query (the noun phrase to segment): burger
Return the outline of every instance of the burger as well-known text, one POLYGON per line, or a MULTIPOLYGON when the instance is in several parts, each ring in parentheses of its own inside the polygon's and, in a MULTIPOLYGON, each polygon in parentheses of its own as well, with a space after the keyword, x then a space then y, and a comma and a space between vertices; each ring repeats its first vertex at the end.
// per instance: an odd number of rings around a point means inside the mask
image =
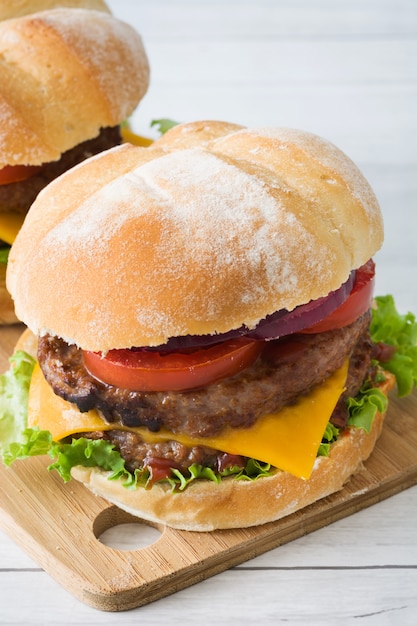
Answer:
POLYGON ((8 250, 30 206, 41 189, 60 174, 92 155, 121 143, 121 124, 133 111, 146 92, 149 79, 148 60, 140 37, 133 28, 105 12, 78 8, 59 8, 44 11, 0 22, 0 56, 2 60, 2 76, 0 88, 0 253, 0 323, 16 322, 11 301, 4 284, 8 250))
MULTIPOLYGON (((372 258, 384 240, 380 209, 370 186, 350 159, 326 140, 301 130, 277 128, 251 129, 228 123, 207 121, 176 125, 148 149, 125 144, 86 160, 51 183, 38 195, 12 248, 6 280, 19 318, 27 325, 7 376, 24 379, 28 392, 21 391, 20 437, 3 427, 3 460, 7 464, 34 454, 51 454, 53 467, 66 480, 74 477, 96 494, 143 519, 190 531, 245 527, 274 521, 298 510, 339 489, 371 453, 383 425, 388 391, 395 383, 398 372, 415 348, 396 347, 392 316, 404 327, 413 327, 412 319, 399 316, 390 297, 382 298, 372 313, 375 266, 372 258), (396 358, 407 348, 409 355, 396 358)), ((415 379, 405 374, 401 394, 410 391, 415 379)))
POLYGON ((1 0, 0 5, 0 20, 13 18, 59 7, 66 7, 90 9, 105 11, 110 13, 110 10, 103 0, 21 0, 17 3, 16 0, 1 0))

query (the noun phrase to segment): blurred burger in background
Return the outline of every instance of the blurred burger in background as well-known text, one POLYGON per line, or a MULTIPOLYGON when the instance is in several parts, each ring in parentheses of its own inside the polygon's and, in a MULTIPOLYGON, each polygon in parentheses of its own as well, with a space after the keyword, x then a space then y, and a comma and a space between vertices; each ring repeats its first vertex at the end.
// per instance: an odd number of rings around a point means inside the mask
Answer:
POLYGON ((69 8, 80 8, 111 12, 106 3, 102 0, 16 0, 0 0, 0 20, 4 20, 23 16, 41 11, 64 7, 69 8))
MULTIPOLYGON (((100 2, 75 3, 69 8, 54 8, 4 20, 15 9, 24 14, 34 3, 26 3, 15 8, 15 3, 7 3, 0 7, 0 56, 2 64, 2 77, 0 87, 0 243, 1 264, 0 269, 0 324, 16 322, 12 304, 4 285, 4 276, 9 247, 13 241, 30 206, 42 188, 59 175, 90 156, 121 143, 121 125, 134 110, 146 92, 149 84, 149 64, 140 36, 132 27, 110 15, 105 4, 100 2), (93 7, 98 10, 87 8, 72 8, 73 5, 93 7)), ((54 3, 40 3, 39 8, 43 9, 54 3)))

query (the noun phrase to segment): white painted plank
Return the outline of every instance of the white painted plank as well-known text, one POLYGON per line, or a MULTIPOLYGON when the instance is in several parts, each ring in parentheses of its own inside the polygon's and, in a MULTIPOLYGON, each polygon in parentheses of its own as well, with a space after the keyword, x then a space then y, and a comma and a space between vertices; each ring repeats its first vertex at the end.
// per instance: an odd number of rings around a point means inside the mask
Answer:
POLYGON ((116 16, 129 22, 134 21, 137 28, 149 39, 176 41, 199 41, 203 38, 236 40, 262 38, 293 38, 322 37, 332 38, 398 36, 414 36, 416 28, 415 4, 413 0, 369 0, 352 0, 348 3, 331 0, 312 1, 304 0, 231 0, 225 2, 221 0, 182 0, 178 1, 162 0, 137 3, 136 0, 110 0, 108 4, 116 16))
POLYGON ((387 567, 343 570, 323 567, 323 569, 269 570, 250 571, 233 569, 152 604, 127 612, 117 614, 100 612, 81 603, 73 598, 46 574, 26 572, 0 574, 2 598, 7 598, 7 614, 3 603, 2 626, 25 624, 40 626, 47 624, 89 624, 135 626, 139 623, 150 625, 194 626, 198 623, 215 623, 222 626, 236 620, 242 625, 292 623, 299 625, 318 626, 359 623, 364 626, 415 626, 417 574, 417 569, 387 567))

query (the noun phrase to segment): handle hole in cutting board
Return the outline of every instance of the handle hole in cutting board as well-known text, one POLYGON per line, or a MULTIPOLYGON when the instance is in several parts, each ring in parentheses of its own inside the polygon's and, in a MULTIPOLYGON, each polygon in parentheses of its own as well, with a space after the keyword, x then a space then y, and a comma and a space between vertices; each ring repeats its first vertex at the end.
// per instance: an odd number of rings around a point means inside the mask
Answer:
POLYGON ((122 510, 115 506, 110 506, 102 511, 94 521, 93 528, 94 535, 100 542, 109 547, 117 550, 132 551, 140 549, 156 543, 161 537, 163 530, 160 530, 157 525, 153 525, 149 522, 138 518, 122 510))

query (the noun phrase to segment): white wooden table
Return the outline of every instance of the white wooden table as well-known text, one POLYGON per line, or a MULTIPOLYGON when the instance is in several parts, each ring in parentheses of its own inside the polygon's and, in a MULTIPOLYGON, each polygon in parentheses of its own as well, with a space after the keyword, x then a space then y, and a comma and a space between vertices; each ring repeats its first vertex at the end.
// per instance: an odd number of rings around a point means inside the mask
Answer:
MULTIPOLYGON (((133 24, 143 36, 152 67, 151 88, 132 119, 135 130, 150 135, 150 120, 167 116, 177 120, 220 119, 252 126, 270 125, 293 126, 316 132, 333 141, 356 161, 370 181, 379 197, 386 225, 386 239, 383 250, 377 254, 377 293, 394 293, 400 311, 417 310, 417 7, 414 0, 354 0, 344 3, 333 0, 241 0, 184 0, 177 2, 166 0, 114 0, 107 2, 117 16, 133 24)), ((417 486, 374 506, 208 580, 142 608, 118 614, 100 612, 79 602, 45 573, 0 531, 0 624, 50 625, 61 624, 171 624, 192 625, 200 623, 239 624, 378 625, 417 625, 417 486)), ((107 540, 117 547, 131 547, 150 539, 148 530, 143 537, 119 528, 107 540)))

